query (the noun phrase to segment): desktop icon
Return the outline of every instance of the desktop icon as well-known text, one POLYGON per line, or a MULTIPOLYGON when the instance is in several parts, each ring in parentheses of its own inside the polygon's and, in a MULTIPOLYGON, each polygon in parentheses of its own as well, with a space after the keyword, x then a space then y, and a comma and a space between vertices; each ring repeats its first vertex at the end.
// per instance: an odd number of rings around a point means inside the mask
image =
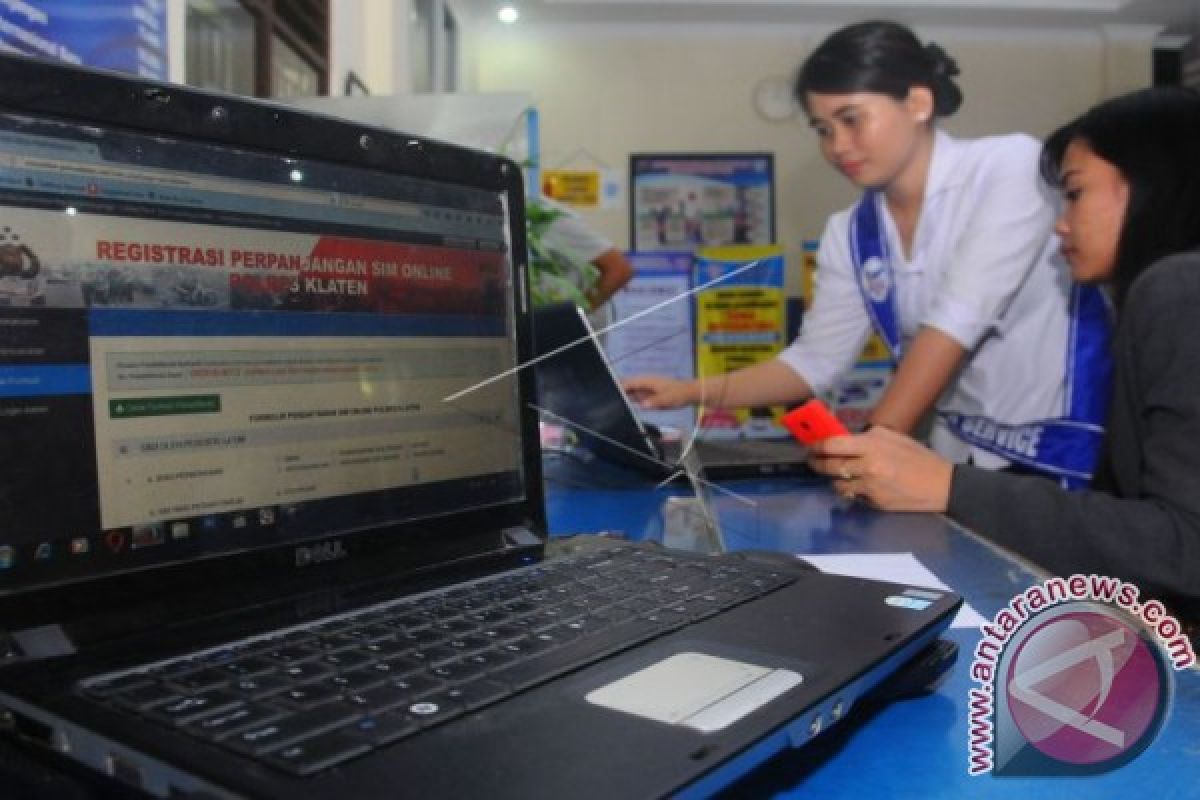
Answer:
POLYGON ((0 547, 0 569, 10 569, 13 565, 15 558, 15 549, 11 546, 5 545, 0 547))
POLYGON ((259 525, 264 527, 274 525, 276 520, 275 509, 271 507, 265 507, 259 509, 258 513, 259 525))
POLYGON ((231 524, 232 528, 238 530, 246 528, 248 523, 247 517, 243 514, 237 514, 232 517, 231 524))
POLYGON ((34 556, 35 560, 40 561, 49 560, 53 555, 53 544, 50 542, 41 542, 36 547, 34 556))
POLYGON ((84 555, 88 553, 90 549, 90 543, 87 537, 76 537, 70 541, 70 551, 72 555, 84 555))
POLYGON ((126 535, 124 531, 120 530, 110 530, 104 534, 104 540, 107 547, 114 553, 119 553, 125 548, 126 542, 126 535))
POLYGON ((175 540, 187 539, 190 535, 190 527, 188 523, 184 521, 176 521, 171 524, 171 538, 175 540))
POLYGON ((159 545, 163 544, 165 539, 162 526, 153 522, 152 524, 134 526, 132 530, 131 543, 131 548, 135 550, 159 545))

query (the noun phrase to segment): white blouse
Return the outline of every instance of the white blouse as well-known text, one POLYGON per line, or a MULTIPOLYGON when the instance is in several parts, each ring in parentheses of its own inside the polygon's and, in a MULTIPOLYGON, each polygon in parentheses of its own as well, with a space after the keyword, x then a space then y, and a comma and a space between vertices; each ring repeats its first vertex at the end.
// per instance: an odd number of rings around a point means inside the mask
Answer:
MULTIPOLYGON (((940 131, 936 134, 924 202, 908 259, 886 204, 880 204, 896 286, 897 309, 905 347, 923 326, 934 327, 962 344, 968 355, 936 404, 938 409, 984 415, 1009 424, 1061 416, 1064 404, 1070 273, 1053 232, 1056 198, 1039 176, 1040 143, 1023 133, 961 141, 940 131)), ((852 207, 830 217, 820 243, 814 297, 804 318, 800 336, 779 356, 818 393, 831 389, 841 374, 851 368, 873 330, 857 282, 847 236, 852 207)), ((939 423, 934 423, 930 444, 948 459, 995 468, 1007 465, 1005 460, 962 442, 939 423)))
MULTIPOLYGON (((586 225, 574 209, 543 196, 539 201, 544 207, 561 212, 559 216, 552 220, 542 233, 542 243, 547 249, 565 254, 567 263, 590 263, 614 247, 612 242, 586 225)), ((609 302, 587 315, 595 330, 602 330, 614 322, 613 303, 609 302)), ((573 274, 572 281, 581 290, 588 288, 582 274, 573 274)))

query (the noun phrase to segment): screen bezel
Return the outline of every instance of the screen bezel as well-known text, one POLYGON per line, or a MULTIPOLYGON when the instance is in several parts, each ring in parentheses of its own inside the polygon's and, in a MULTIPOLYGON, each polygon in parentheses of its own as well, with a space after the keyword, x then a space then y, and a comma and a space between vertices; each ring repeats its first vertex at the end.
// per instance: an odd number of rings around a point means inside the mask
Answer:
MULTIPOLYGON (((431 178, 503 193, 510 211, 510 239, 513 249, 513 302, 518 364, 527 362, 532 353, 531 316, 525 278, 524 183, 520 167, 505 157, 256 100, 131 78, 123 75, 5 54, 0 55, 0 111, 230 146, 283 157, 311 159, 419 178, 431 178)), ((156 604, 219 584, 224 591, 210 602, 235 608, 277 591, 297 572, 294 542, 255 550, 220 555, 15 592, 0 598, 0 617, 9 630, 67 621, 83 613, 95 613, 96 597, 115 605, 152 597, 156 604)), ((306 567, 304 583, 354 579, 355 575, 384 573, 390 559, 405 569, 415 569, 414 544, 421 541, 433 560, 445 556, 460 559, 472 552, 504 546, 498 531, 521 526, 544 538, 545 525, 536 412, 526 404, 519 410, 525 499, 479 509, 337 535, 347 554, 339 563, 306 567), (497 536, 479 538, 480 530, 497 531, 497 536)), ((520 397, 534 396, 532 370, 517 371, 520 397)))

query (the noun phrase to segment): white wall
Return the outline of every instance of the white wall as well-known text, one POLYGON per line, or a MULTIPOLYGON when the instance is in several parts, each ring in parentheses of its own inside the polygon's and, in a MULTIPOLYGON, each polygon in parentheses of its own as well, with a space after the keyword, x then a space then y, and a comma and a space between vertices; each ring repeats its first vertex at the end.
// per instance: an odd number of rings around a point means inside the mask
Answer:
MULTIPOLYGON (((827 214, 852 202, 856 192, 822 161, 804 121, 766 122, 751 107, 751 89, 766 75, 790 75, 827 30, 771 27, 565 27, 537 30, 518 26, 490 26, 479 33, 479 91, 525 90, 532 93, 542 121, 542 163, 549 168, 581 149, 611 168, 627 171, 629 153, 643 151, 769 151, 776 154, 777 239, 789 252, 790 291, 796 292, 800 242, 820 235, 827 214)), ((945 125, 953 134, 974 135, 1021 130, 1041 136, 1108 94, 1150 84, 1153 30, 1046 32, 919 29, 922 38, 938 41, 958 60, 966 103, 945 125)), ((622 246, 629 243, 627 200, 619 209, 587 212, 588 221, 622 246)))
MULTIPOLYGON (((411 45, 410 35, 413 0, 331 0, 330 84, 331 94, 341 94, 347 71, 354 71, 366 84, 373 95, 403 94, 412 91, 411 45)), ((458 20, 460 43, 460 90, 468 92, 475 90, 475 77, 479 72, 473 15, 462 0, 443 0, 458 20)))
MULTIPOLYGON (((411 87, 409 31, 412 4, 410 0, 330 0, 330 94, 342 94, 347 73, 352 70, 368 87, 372 94, 389 94, 408 91, 411 87)), ((168 76, 171 81, 181 83, 185 80, 186 16, 186 0, 167 0, 168 58, 168 76)), ((466 60, 463 73, 472 77, 478 71, 475 61, 466 60)), ((446 0, 453 9, 458 0, 446 0)))
POLYGON ((330 95, 342 94, 347 74, 353 71, 372 94, 388 94, 409 85, 407 24, 411 3, 407 0, 336 0, 330 4, 330 95))
POLYGON ((177 83, 185 82, 186 66, 186 0, 167 0, 166 10, 168 74, 168 80, 177 83))
POLYGON ((459 83, 459 91, 471 93, 479 91, 478 77, 480 73, 480 55, 482 48, 480 37, 481 28, 476 10, 463 0, 445 0, 447 4, 454 12, 459 24, 460 48, 459 83))

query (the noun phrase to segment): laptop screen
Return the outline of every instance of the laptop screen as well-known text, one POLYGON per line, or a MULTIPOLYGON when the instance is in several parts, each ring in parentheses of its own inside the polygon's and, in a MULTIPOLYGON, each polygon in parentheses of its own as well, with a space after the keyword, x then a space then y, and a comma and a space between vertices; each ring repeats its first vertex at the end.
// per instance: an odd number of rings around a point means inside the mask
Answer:
POLYGON ((539 407, 546 421, 570 429, 579 440, 598 455, 638 468, 668 473, 672 466, 664 463, 630 405, 611 368, 585 314, 572 304, 554 304, 536 309, 534 316, 535 349, 538 357, 535 367, 539 407))
POLYGON ((0 476, 0 593, 280 545, 520 500, 525 494, 515 380, 489 382, 449 404, 443 399, 515 365, 509 221, 503 192, 354 166, 14 113, 0 113, 0 438, 6 448, 0 476))

